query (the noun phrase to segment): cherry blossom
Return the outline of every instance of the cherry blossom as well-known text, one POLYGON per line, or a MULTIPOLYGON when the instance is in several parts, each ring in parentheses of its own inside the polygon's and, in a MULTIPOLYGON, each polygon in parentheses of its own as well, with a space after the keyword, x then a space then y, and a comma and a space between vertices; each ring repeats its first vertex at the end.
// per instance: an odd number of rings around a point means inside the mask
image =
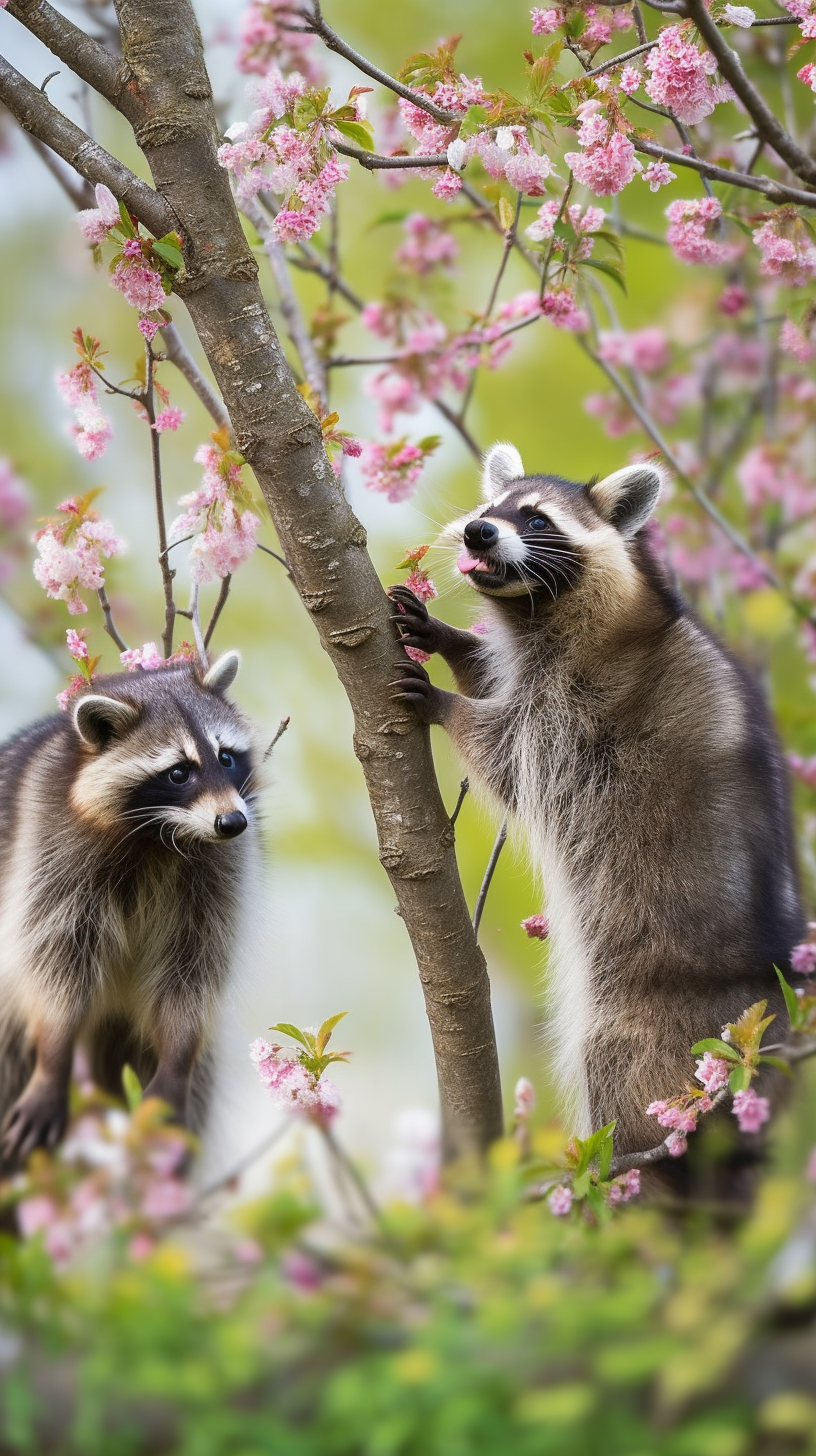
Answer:
POLYGON ((781 326, 779 338, 779 343, 781 350, 801 363, 810 362, 816 355, 816 349, 802 330, 791 319, 786 319, 781 326))
POLYGON ((652 101, 673 111, 681 121, 691 125, 697 124, 712 113, 719 98, 711 79, 717 69, 716 61, 709 51, 702 51, 684 38, 684 29, 679 26, 672 26, 660 31, 657 47, 646 56, 645 65, 652 77, 646 84, 646 91, 652 101))
POLYGON ((665 1142, 667 1151, 671 1157, 678 1158, 686 1154, 688 1146, 686 1137, 683 1133, 675 1131, 668 1136, 665 1142))
POLYGON ((82 590, 98 591, 104 584, 103 557, 109 558, 121 552, 124 544, 116 537, 111 523, 100 519, 90 504, 92 497, 72 498, 56 508, 66 517, 63 521, 52 519, 35 535, 38 557, 33 566, 35 578, 51 598, 64 601, 71 616, 86 613, 88 608, 78 593, 82 590))
POLYGON ((177 431, 185 416, 181 409, 173 407, 167 407, 156 415, 152 428, 157 433, 162 433, 166 431, 177 431))
POLYGON ((517 1080, 514 1090, 514 1118, 520 1120, 528 1118, 536 1106, 536 1096, 534 1087, 531 1081, 526 1077, 522 1077, 517 1080))
POLYGON ((758 1095, 752 1087, 736 1092, 733 1099, 733 1112, 737 1120, 740 1131, 746 1133, 756 1133, 770 1119, 770 1104, 767 1098, 758 1095))
POLYGON ((613 195, 623 190, 642 169, 642 165, 636 156, 634 146, 630 139, 616 130, 607 140, 596 140, 582 153, 569 152, 565 154, 565 162, 571 169, 577 181, 599 196, 613 195))
POLYGON ((401 439, 390 446, 372 442, 364 446, 361 458, 362 479, 368 488, 385 495, 390 501, 397 502, 407 499, 413 494, 427 456, 436 448, 437 440, 430 446, 427 441, 415 445, 401 439))
POLYGON ((532 29, 533 35, 550 35, 563 24, 565 19, 565 12, 557 8, 534 7, 531 11, 532 29))
POLYGON ((263 1085, 280 1107, 290 1114, 304 1116, 322 1126, 328 1126, 340 1110, 339 1091, 330 1079, 313 1074, 296 1058, 283 1055, 280 1047, 272 1045, 260 1037, 251 1044, 250 1055, 263 1085))
POLYGON ((139 669, 146 671, 154 670, 165 666, 165 660, 155 642, 147 642, 141 648, 125 650, 120 655, 120 662, 127 671, 134 672, 139 669))
POLYGON ((599 335, 598 353, 601 358, 614 366, 632 368, 646 375, 662 370, 669 362, 668 342, 664 330, 651 326, 630 333, 601 331, 599 335))
POLYGON ((527 917, 520 923, 521 927, 530 939, 547 940, 549 933, 549 919, 547 915, 543 914, 538 914, 527 917))
POLYGON ((651 192, 656 192, 663 186, 669 185, 672 181, 676 180, 676 175, 664 161, 653 161, 641 172, 641 179, 648 184, 651 192))
POLYGON ((293 70, 300 72, 311 87, 322 85, 325 72, 314 54, 316 36, 291 29, 292 8, 289 0, 251 0, 242 16, 240 44, 237 59, 238 69, 246 74, 266 75, 272 67, 279 67, 282 71, 293 70))
POLYGON ((76 423, 70 426, 78 452, 85 460, 95 460, 103 455, 113 434, 112 426, 103 413, 99 403, 97 379, 87 358, 82 358, 72 369, 56 377, 57 388, 65 400, 75 411, 76 423))
POLYGON ((778 278, 790 286, 801 287, 808 283, 816 271, 816 250, 809 234, 792 209, 782 208, 752 233, 753 242, 760 248, 762 255, 760 271, 764 275, 778 278))
POLYGON ((709 1094, 713 1095, 727 1086, 730 1072, 729 1064, 724 1059, 715 1057, 707 1051, 696 1064, 695 1077, 704 1087, 709 1094))
POLYGON ((634 1197, 638 1196, 641 1190, 641 1175, 639 1169, 633 1168, 614 1180, 609 1187, 607 1194, 607 1203, 613 1207, 622 1202, 628 1202, 634 1197))
POLYGON ((816 943, 804 942, 794 947, 790 959, 791 969, 798 974, 809 976, 816 973, 816 943))
POLYGON ((439 221, 419 212, 409 214, 403 223, 404 241, 397 248, 394 255, 395 259, 406 271, 420 276, 430 274, 436 267, 451 268, 459 255, 459 246, 453 234, 439 221))
POLYGON ((214 443, 202 445, 193 458, 205 467, 201 487, 181 498, 180 505, 188 507, 173 523, 170 529, 171 541, 192 534, 196 537, 190 552, 193 581, 203 582, 233 574, 254 552, 260 519, 250 507, 251 499, 242 479, 243 458, 232 451, 223 449, 214 436, 214 443))
POLYGON ((0 457, 0 530, 9 533, 14 532, 27 517, 31 502, 30 493, 24 481, 15 471, 8 459, 0 457))
POLYGON ((573 1200, 572 1189, 566 1185, 560 1185, 551 1192, 547 1200, 548 1206, 552 1214, 559 1217, 567 1215, 570 1211, 573 1200))
POLYGON ((719 242, 716 236, 723 208, 717 198, 705 197, 700 199, 679 200, 671 202, 665 211, 670 223, 667 233, 667 241, 677 257, 686 262, 715 264, 729 262, 739 254, 740 246, 719 242))
POLYGON ((95 188, 96 208, 80 210, 77 214, 77 221, 85 238, 97 246, 105 241, 111 229, 119 225, 121 221, 119 205, 111 190, 105 184, 97 184, 95 188))

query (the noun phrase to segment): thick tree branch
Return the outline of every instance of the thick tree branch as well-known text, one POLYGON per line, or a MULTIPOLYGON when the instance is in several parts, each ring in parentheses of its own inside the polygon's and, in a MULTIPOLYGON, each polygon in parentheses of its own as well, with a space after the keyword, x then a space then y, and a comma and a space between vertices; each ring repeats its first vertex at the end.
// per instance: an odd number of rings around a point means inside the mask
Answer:
POLYGON ((125 58, 135 78, 131 93, 142 108, 134 126, 159 192, 172 200, 184 246, 186 272, 178 284, 227 406, 239 449, 253 468, 273 517, 294 582, 348 694, 355 715, 355 749, 362 764, 377 825, 381 860, 389 875, 417 957, 435 1048, 447 1148, 450 1153, 483 1147, 502 1131, 501 1097, 486 967, 472 932, 454 856, 452 830, 435 780, 428 731, 389 697, 397 653, 389 603, 366 552, 364 532, 337 485, 322 445, 320 425, 298 393, 260 294, 256 268, 231 197, 228 177, 217 161, 218 132, 196 19, 189 0, 116 0, 125 58))
POLYGON ((816 184, 816 162, 801 149, 778 120, 746 75, 739 57, 730 46, 707 11, 704 0, 685 0, 686 13, 693 19, 703 41, 717 61, 721 75, 730 84, 754 123, 758 134, 788 165, 794 173, 806 182, 816 184))
POLYGON ((665 161, 669 164, 692 169, 709 179, 760 193, 773 202, 782 204, 788 202, 812 208, 816 207, 816 194, 788 186, 766 177, 733 171, 716 165, 698 157, 669 150, 657 144, 633 136, 632 140, 636 151, 665 161))
POLYGON ((24 130, 46 145, 91 184, 104 183, 157 238, 177 227, 178 220, 170 206, 151 187, 94 141, 80 128, 61 113, 42 92, 16 70, 4 57, 0 56, 0 98, 24 130))
POLYGON ((7 11, 35 36, 78 77, 83 80, 114 105, 118 107, 128 77, 117 58, 98 42, 43 0, 8 0, 7 11))

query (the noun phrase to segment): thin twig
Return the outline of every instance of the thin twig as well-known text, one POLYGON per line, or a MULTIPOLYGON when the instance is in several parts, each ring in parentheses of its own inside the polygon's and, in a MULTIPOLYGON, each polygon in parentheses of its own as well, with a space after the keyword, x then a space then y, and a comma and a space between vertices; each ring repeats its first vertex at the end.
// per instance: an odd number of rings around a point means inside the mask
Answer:
POLYGON ((231 580, 231 574, 227 574, 222 580, 217 600, 214 607, 212 615, 203 638, 204 648, 208 648, 214 632, 229 595, 231 580))
POLYGON ((307 382, 324 402, 327 388, 326 367, 316 348, 291 280, 283 247, 276 239, 260 207, 255 203, 244 203, 244 210, 263 239, 264 247, 277 288, 280 307, 290 339, 298 354, 307 382))
MULTIPOLYGON (((602 64, 586 71, 581 79, 591 79, 598 75, 604 74, 620 65, 624 64, 628 61, 655 48, 658 44, 657 40, 648 41, 609 59, 602 64)), ((562 84, 558 89, 564 91, 574 84, 572 80, 562 84)))
POLYGON ((200 370, 193 357, 187 349, 175 325, 171 323, 162 325, 160 332, 167 358, 183 374, 203 405, 218 426, 230 426, 229 416, 221 398, 200 370))
POLYGON ((200 593, 200 584, 194 580, 191 589, 189 609, 185 614, 191 622, 195 644, 202 670, 206 671, 209 664, 209 660, 201 625, 199 601, 200 593))
POLYGON ((330 1126, 321 1123, 320 1130, 335 1159, 356 1190, 366 1210, 381 1233, 385 1234, 389 1232, 382 1213, 374 1199, 365 1181, 351 1158, 347 1156, 337 1141, 330 1126))
POLYGON ((355 50, 337 34, 324 18, 319 3, 315 0, 312 11, 297 11, 303 20, 307 31, 320 37, 328 48, 348 60, 360 71, 427 113, 440 123, 454 125, 461 121, 461 114, 448 111, 434 103, 430 97, 405 85, 375 65, 355 50))
POLYGON ((229 1171, 207 1186, 196 1197, 194 1204, 198 1205, 238 1180, 256 1161, 276 1145, 290 1129, 291 1123, 287 1120, 266 1136, 235 1164, 229 1171))
POLYGON ((440 168, 449 166, 447 153, 427 154, 400 154, 393 156, 386 156, 365 151, 333 140, 332 145, 336 151, 356 161, 367 170, 386 170, 406 168, 440 168))
POLYGON ((474 934, 478 936, 478 932, 486 900, 496 867, 507 837, 508 825, 508 820, 506 815, 497 836, 487 865, 474 912, 473 921, 474 934))
POLYGON ((670 164, 695 170, 704 177, 763 194, 771 201, 781 203, 790 202, 812 208, 816 207, 816 193, 804 191, 762 176, 756 177, 745 172, 737 172, 716 165, 698 157, 670 150, 655 143, 633 136, 632 140, 636 151, 665 161, 670 164))
POLYGON ((561 222, 567 207, 574 183, 573 173, 570 171, 559 209, 546 255, 543 262, 540 289, 540 297, 543 301, 551 261, 554 254, 557 239, 556 234, 557 227, 561 222))
POLYGON ((290 716, 285 716, 280 722, 277 730, 263 756, 264 760, 270 757, 277 743, 288 729, 290 722, 290 716))
POLYGON ((127 651, 127 645, 116 628, 110 603, 104 585, 97 589, 97 594, 104 616, 104 629, 114 642, 121 652, 127 651))
POLYGON ((460 783, 460 789, 456 804, 450 818, 450 823, 452 828, 454 827, 458 818, 469 789, 469 780, 466 776, 460 783))
POLYGON ((284 557, 279 554, 272 549, 265 546, 256 541, 256 549, 271 556, 282 565, 291 577, 291 573, 287 562, 284 557))
POLYGON ((175 611, 176 612, 173 589, 175 570, 169 567, 167 556, 168 548, 163 492, 160 447, 160 434, 154 428, 156 417, 153 386, 154 364, 153 350, 147 340, 145 346, 146 372, 145 392, 142 400, 150 425, 151 451, 154 491, 154 498, 159 546, 159 560, 165 604, 165 625, 162 637, 165 658, 169 658, 172 654, 175 611))

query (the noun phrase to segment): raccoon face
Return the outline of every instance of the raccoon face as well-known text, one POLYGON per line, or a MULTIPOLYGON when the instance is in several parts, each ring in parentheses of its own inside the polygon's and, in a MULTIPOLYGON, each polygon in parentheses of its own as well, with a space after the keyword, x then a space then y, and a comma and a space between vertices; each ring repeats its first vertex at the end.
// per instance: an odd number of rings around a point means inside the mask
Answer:
POLYGON ((522 459, 512 445, 494 445, 485 458, 483 489, 487 504, 479 511, 461 518, 446 529, 439 541, 464 547, 455 565, 472 588, 491 597, 539 597, 553 601, 577 586, 588 571, 604 567, 626 572, 632 570, 625 542, 639 531, 654 509, 663 481, 659 470, 651 464, 630 466, 585 487, 554 476, 525 477, 522 459))
POLYGON ((238 669, 237 653, 221 657, 204 677, 187 665, 147 673, 115 675, 98 681, 99 688, 80 697, 73 712, 82 763, 71 790, 72 805, 85 821, 129 841, 151 841, 179 851, 185 842, 219 843, 239 836, 251 822, 257 757, 249 728, 239 711, 222 697, 238 669))

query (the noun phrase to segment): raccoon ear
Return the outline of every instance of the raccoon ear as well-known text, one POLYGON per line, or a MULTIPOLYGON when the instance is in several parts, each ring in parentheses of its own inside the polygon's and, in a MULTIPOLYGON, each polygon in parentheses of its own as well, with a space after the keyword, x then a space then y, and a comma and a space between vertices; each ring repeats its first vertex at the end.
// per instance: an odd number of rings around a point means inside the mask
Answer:
POLYGON ((509 486, 512 481, 524 476, 524 466, 519 452, 513 445, 506 443, 497 443, 486 452, 483 463, 482 490, 485 499, 490 500, 509 486))
POLYGON ((226 692, 235 680, 240 664, 240 654, 234 650, 223 653, 209 669, 203 678, 203 686, 211 692, 220 695, 226 692))
POLYGON ((105 748, 112 739, 124 737, 135 725, 140 716, 138 708, 124 701, 100 695, 89 695, 81 697, 73 711, 74 726, 85 743, 98 750, 105 748))
POLYGON ((621 469, 590 485, 587 490, 592 503, 603 518, 618 529, 625 538, 633 537, 650 517, 658 501, 664 477, 660 468, 650 463, 638 463, 621 469))

